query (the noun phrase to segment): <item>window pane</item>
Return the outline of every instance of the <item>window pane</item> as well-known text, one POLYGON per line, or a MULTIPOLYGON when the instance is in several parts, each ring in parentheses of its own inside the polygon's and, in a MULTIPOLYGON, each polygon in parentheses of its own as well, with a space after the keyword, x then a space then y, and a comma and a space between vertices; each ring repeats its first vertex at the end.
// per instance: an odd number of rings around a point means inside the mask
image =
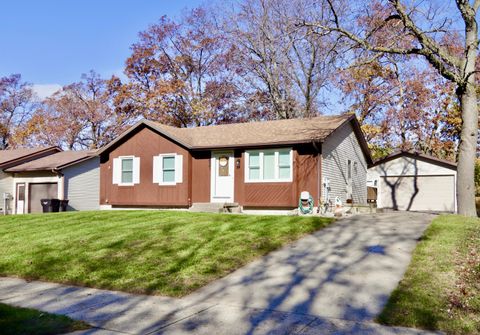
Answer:
POLYGON ((285 150, 283 151, 279 151, 279 166, 290 166, 290 150, 285 150))
POLYGON ((249 179, 252 180, 259 180, 260 175, 260 171, 259 168, 250 168, 249 171, 249 179))
POLYGON ((280 167, 279 170, 279 178, 282 179, 290 179, 290 167, 280 167))
POLYGON ((132 183, 133 181, 133 172, 131 171, 122 171, 121 180, 122 183, 132 183))
POLYGON ((163 182, 175 182, 175 171, 173 170, 169 170, 165 171, 164 169, 163 174, 163 182))
POLYGON ((249 166, 252 167, 259 167, 259 162, 260 164, 259 157, 259 153, 250 153, 249 156, 249 166))
POLYGON ((263 158, 263 175, 264 179, 270 180, 275 178, 275 153, 273 152, 265 152, 263 158))
POLYGON ((166 170, 174 170, 175 168, 175 157, 171 156, 167 156, 169 157, 163 157, 163 169, 166 170))
POLYGON ((350 179, 351 179, 352 175, 351 162, 352 161, 348 160, 347 165, 347 178, 350 179))
POLYGON ((133 169, 133 159, 131 158, 125 158, 127 159, 122 159, 122 171, 132 171, 133 169))

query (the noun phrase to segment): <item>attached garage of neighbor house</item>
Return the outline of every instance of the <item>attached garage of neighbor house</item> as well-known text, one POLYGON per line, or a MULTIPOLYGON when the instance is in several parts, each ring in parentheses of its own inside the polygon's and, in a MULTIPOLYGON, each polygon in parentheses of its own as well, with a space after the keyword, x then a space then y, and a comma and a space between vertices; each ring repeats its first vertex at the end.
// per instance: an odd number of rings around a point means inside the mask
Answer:
POLYGON ((29 190, 28 194, 29 198, 29 208, 28 213, 42 213, 41 199, 47 199, 58 198, 58 183, 29 183, 29 190))
POLYGON ((377 207, 381 209, 389 209, 409 211, 455 212, 456 208, 456 164, 429 156, 410 152, 398 152, 374 163, 368 172, 369 186, 377 187, 377 207))

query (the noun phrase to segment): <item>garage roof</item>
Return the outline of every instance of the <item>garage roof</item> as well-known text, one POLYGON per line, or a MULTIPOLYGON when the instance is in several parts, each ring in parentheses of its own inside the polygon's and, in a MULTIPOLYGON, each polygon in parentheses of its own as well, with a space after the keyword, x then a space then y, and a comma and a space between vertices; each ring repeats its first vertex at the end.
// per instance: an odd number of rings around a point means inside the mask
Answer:
POLYGON ((96 150, 87 150, 83 151, 64 151, 60 152, 47 156, 22 164, 7 169, 4 171, 11 172, 43 171, 60 170, 67 167, 84 161, 96 156, 96 150))
POLYGON ((387 162, 403 156, 414 158, 422 160, 456 170, 457 164, 454 162, 447 160, 438 158, 433 156, 418 152, 412 151, 405 151, 399 150, 381 159, 375 161, 372 166, 376 166, 387 162))
POLYGON ((30 148, 24 148, 1 150, 0 153, 0 168, 4 168, 14 166, 39 157, 55 153, 61 151, 61 149, 55 146, 50 147, 30 148))

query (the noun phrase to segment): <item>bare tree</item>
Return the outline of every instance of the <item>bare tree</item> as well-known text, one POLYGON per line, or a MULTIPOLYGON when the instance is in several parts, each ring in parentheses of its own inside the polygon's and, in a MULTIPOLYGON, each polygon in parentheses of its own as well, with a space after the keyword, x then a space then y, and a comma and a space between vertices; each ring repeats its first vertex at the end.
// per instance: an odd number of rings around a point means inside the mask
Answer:
POLYGON ((355 46, 373 54, 374 59, 386 54, 394 54, 410 56, 421 56, 444 77, 456 85, 456 93, 461 104, 462 124, 458 157, 457 199, 458 203, 458 213, 467 216, 476 216, 475 199, 474 167, 478 130, 478 113, 475 75, 476 71, 475 67, 478 54, 478 35, 477 12, 480 5, 480 1, 455 0, 457 12, 429 4, 422 1, 408 6, 400 0, 379 0, 365 4, 365 10, 348 15, 341 3, 334 0, 327 0, 323 3, 331 9, 333 19, 327 25, 323 22, 305 21, 302 26, 316 28, 317 33, 335 32, 353 42, 355 46), (456 33, 455 21, 462 22, 462 33, 456 33), (361 28, 356 30, 351 23, 361 28), (460 20, 455 20, 457 13, 460 20), (441 17, 441 12, 447 14, 441 17))
POLYGON ((254 94, 265 92, 257 96, 267 96, 273 109, 272 118, 283 118, 306 117, 318 114, 319 92, 329 84, 337 54, 336 41, 327 36, 321 36, 312 33, 310 28, 300 27, 295 24, 299 18, 311 17, 314 1, 306 0, 246 0, 238 2, 233 13, 228 13, 224 29, 238 48, 237 67, 245 80, 253 90, 254 94))

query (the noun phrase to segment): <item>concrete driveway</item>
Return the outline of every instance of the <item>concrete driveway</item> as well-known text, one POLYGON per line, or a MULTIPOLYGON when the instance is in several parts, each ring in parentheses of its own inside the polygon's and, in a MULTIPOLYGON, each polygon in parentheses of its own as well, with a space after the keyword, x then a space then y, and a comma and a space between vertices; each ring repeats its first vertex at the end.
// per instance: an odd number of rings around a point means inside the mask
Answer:
POLYGON ((70 287, 51 283, 32 282, 27 284, 22 280, 6 278, 0 280, 0 302, 34 308, 67 315, 88 322, 97 328, 86 333, 177 334, 415 334, 427 334, 419 330, 382 327, 371 322, 380 313, 390 294, 402 278, 410 260, 411 254, 419 238, 432 219, 433 215, 414 213, 390 213, 392 214, 363 215, 341 220, 331 226, 254 262, 182 299, 133 295, 109 291, 70 287))

